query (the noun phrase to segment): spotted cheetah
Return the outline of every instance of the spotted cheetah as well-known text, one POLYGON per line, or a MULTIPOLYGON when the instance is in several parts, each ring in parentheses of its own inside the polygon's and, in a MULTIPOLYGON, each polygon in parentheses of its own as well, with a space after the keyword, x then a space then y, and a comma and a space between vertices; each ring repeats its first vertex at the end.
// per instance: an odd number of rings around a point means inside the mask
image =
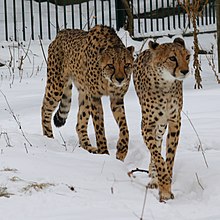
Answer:
POLYGON ((59 107, 54 117, 54 123, 57 128, 65 124, 71 104, 72 84, 73 82, 79 93, 78 100, 79 107, 78 112, 76 130, 78 134, 80 147, 81 147, 93 153, 108 154, 107 143, 105 135, 103 111, 101 97, 105 95, 110 97, 111 109, 120 131, 118 140, 116 158, 123 161, 128 151, 129 133, 126 120, 124 105, 124 96, 128 89, 133 67, 133 55, 134 47, 132 46, 126 48, 123 44, 121 40, 117 35, 113 28, 101 25, 97 25, 88 31, 78 30, 72 30, 68 29, 60 31, 53 42, 49 45, 48 54, 47 80, 44 98, 42 108, 42 120, 43 134, 51 138, 53 137, 51 122, 52 114, 59 103, 59 107), (87 131, 88 122, 91 115, 92 117, 96 138, 97 147, 91 146, 87 131))
POLYGON ((151 178, 149 185, 150 188, 159 188, 159 193, 160 201, 162 201, 175 198, 171 191, 172 174, 175 154, 179 138, 181 123, 181 112, 183 103, 182 90, 182 82, 187 76, 189 72, 189 62, 190 56, 189 52, 185 47, 184 39, 177 38, 171 43, 160 44, 150 41, 149 44, 149 48, 141 53, 134 62, 134 69, 133 76, 135 88, 141 106, 142 116, 141 130, 144 141, 151 153, 151 161, 149 167, 149 175, 151 178), (168 125, 168 132, 166 142, 166 158, 165 160, 161 154, 161 148, 163 136, 168 125))

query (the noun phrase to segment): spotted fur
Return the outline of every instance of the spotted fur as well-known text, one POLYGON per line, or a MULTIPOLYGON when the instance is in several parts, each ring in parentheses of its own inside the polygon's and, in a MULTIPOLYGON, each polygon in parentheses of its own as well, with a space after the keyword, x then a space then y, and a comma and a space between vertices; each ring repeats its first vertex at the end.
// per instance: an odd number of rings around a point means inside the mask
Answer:
POLYGON ((54 117, 54 122, 55 126, 59 127, 65 124, 71 104, 72 81, 79 92, 78 104, 79 106, 76 129, 78 134, 80 146, 92 153, 108 154, 107 143, 105 135, 104 125, 103 110, 101 100, 102 95, 110 96, 111 108, 112 112, 120 130, 116 157, 121 160, 124 160, 128 150, 129 133, 126 121, 124 105, 124 96, 128 89, 133 66, 133 47, 126 48, 113 29, 106 26, 98 25, 88 31, 78 30, 72 30, 68 29, 60 31, 55 39, 50 45, 48 51, 47 81, 42 108, 42 120, 43 134, 51 138, 53 137, 51 122, 52 114, 59 103, 59 107, 54 117), (95 131, 97 147, 92 147, 87 132, 88 122, 91 115, 95 131))
POLYGON ((173 43, 158 44, 151 41, 149 43, 149 48, 141 53, 135 61, 134 66, 134 83, 136 92, 138 96, 142 112, 142 134, 144 141, 151 153, 151 160, 149 168, 151 180, 149 184, 150 188, 159 188, 160 201, 174 198, 171 189, 172 175, 173 171, 174 159, 179 138, 181 122, 181 113, 183 101, 182 94, 182 80, 185 79, 189 72, 189 51, 185 48, 185 44, 183 40, 179 38, 176 38, 173 43), (161 154, 161 148, 163 136, 168 125, 168 133, 166 141, 166 158, 165 160, 161 154))

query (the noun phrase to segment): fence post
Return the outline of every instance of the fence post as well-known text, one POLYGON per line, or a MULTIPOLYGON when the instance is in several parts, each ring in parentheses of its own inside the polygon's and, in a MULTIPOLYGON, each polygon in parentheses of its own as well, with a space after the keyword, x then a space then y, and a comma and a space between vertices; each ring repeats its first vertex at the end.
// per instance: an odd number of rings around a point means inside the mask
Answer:
POLYGON ((216 1, 216 8, 217 24, 217 39, 218 55, 218 73, 220 73, 220 14, 219 16, 220 10, 220 2, 218 1, 216 1))
POLYGON ((125 23, 126 15, 123 5, 122 1, 120 0, 116 0, 116 29, 118 30, 122 27, 123 27, 125 23))

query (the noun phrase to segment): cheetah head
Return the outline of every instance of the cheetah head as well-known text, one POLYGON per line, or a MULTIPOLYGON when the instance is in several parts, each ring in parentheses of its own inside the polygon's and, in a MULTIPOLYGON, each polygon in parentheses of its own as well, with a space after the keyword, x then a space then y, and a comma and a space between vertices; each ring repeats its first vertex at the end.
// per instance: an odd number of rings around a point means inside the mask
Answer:
POLYGON ((164 80, 173 81, 176 79, 178 80, 182 80, 186 78, 189 74, 189 67, 190 55, 189 51, 185 48, 185 44, 183 39, 179 38, 175 38, 177 39, 174 39, 173 43, 167 43, 159 45, 160 44, 151 41, 149 42, 149 46, 150 50, 152 53, 152 57, 154 68, 155 68, 160 71, 159 72, 164 80))
POLYGON ((100 64, 102 71, 103 77, 106 79, 115 86, 117 87, 121 87, 125 84, 129 84, 130 79, 133 68, 133 57, 134 47, 132 46, 126 48, 121 46, 117 47, 117 46, 113 47, 109 47, 100 51, 100 64))

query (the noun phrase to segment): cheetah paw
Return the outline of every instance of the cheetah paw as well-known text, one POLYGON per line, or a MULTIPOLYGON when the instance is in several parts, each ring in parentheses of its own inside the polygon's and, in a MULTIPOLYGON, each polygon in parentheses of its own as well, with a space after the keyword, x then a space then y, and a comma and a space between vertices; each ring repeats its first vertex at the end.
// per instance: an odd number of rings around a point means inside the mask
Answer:
POLYGON ((158 187, 158 182, 157 178, 155 178, 151 179, 151 180, 148 184, 148 188, 153 189, 157 189, 158 187))
POLYGON ((171 192, 160 192, 159 194, 160 198, 160 202, 164 202, 165 204, 165 201, 170 199, 174 199, 174 194, 171 192))

